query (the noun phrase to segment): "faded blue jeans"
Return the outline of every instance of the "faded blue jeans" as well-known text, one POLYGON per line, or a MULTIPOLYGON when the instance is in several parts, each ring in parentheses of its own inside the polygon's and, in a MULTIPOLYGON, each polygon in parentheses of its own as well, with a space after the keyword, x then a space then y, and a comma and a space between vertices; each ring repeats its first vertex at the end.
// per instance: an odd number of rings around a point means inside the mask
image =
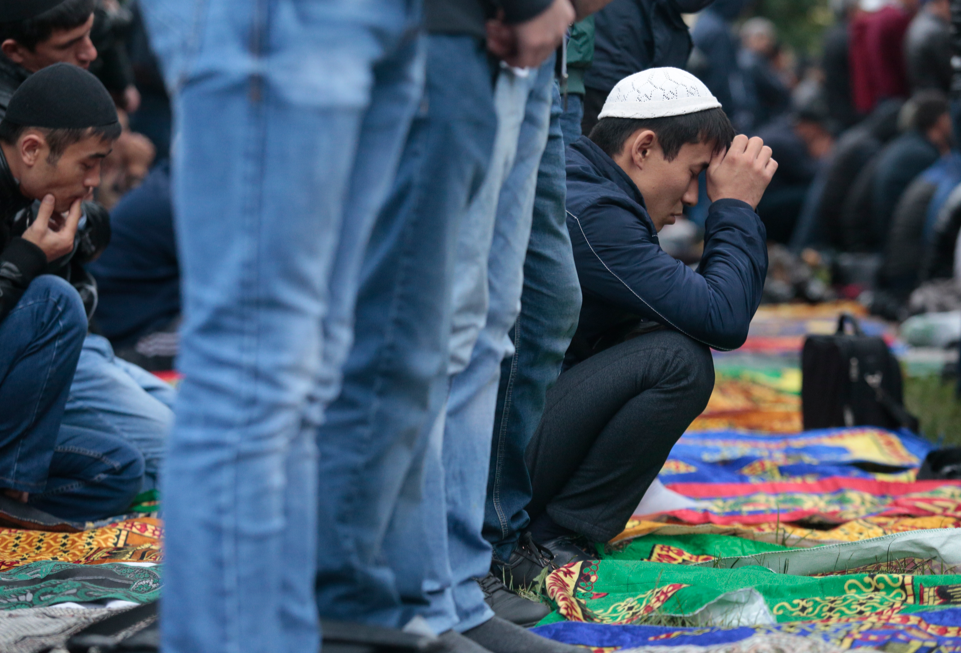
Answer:
POLYGON ((142 454, 145 469, 141 491, 156 489, 166 447, 166 439, 173 421, 173 405, 177 394, 171 386, 139 367, 116 357, 109 341, 101 335, 87 334, 71 388, 62 423, 64 428, 99 433, 128 441, 142 454))
POLYGON ((0 323, 0 405, 4 406, 0 414, 0 487, 35 494, 45 489, 63 414, 87 329, 87 319, 79 294, 68 282, 56 276, 42 275, 33 280, 17 304, 0 323))
POLYGON ((354 308, 363 255, 376 216, 386 197, 423 84, 423 53, 418 0, 152 0, 142 5, 173 98, 175 118, 173 193, 178 249, 183 275, 184 322, 178 365, 184 376, 177 399, 163 485, 166 520, 166 558, 162 637, 165 652, 295 652, 319 650, 319 634, 314 583, 317 551, 317 433, 326 405, 339 393, 341 369, 352 345, 354 308))
POLYGON ((447 405, 434 414, 424 465, 424 500, 408 519, 395 521, 387 540, 416 542, 423 554, 396 566, 399 585, 410 586, 414 579, 422 578, 424 594, 418 601, 406 596, 411 613, 425 617, 435 633, 453 628, 462 633, 493 617, 475 580, 486 575, 491 565, 491 548, 482 536, 484 499, 500 364, 512 346, 507 334, 519 310, 523 262, 530 230, 537 168, 546 142, 553 74, 553 58, 524 77, 502 69, 495 91, 498 129, 488 174, 462 222, 456 249, 449 379, 442 380, 440 394, 447 397, 447 405))
POLYGON ((317 601, 321 616, 400 628, 410 618, 400 599, 421 594, 422 578, 405 576, 398 585, 394 569, 426 555, 411 539, 402 538, 381 550, 392 516, 403 523, 423 499, 423 464, 430 411, 435 415, 445 397, 437 392, 438 382, 446 389, 450 326, 450 297, 454 274, 454 255, 461 218, 485 177, 496 131, 491 68, 483 41, 470 36, 432 35, 427 38, 426 92, 411 128, 392 191, 377 220, 365 257, 356 313, 356 339, 345 367, 342 393, 328 408, 319 439, 320 473, 317 601))
MULTIPOLYGON (((560 128, 563 135, 563 147, 565 148, 570 145, 582 135, 582 126, 584 111, 584 94, 568 94, 566 98, 567 104, 566 109, 561 102, 562 113, 559 120, 560 128)), ((566 173, 564 177, 566 181, 566 173)))
POLYGON ((15 307, 0 324, 0 342, 3 354, 0 358, 0 402, 5 407, 0 424, 0 487, 29 492, 29 504, 63 519, 82 521, 99 519, 122 513, 140 490, 144 471, 143 458, 134 446, 124 438, 100 429, 87 429, 68 423, 77 367, 86 335, 87 319, 78 292, 60 277, 43 275, 33 281, 15 307))
MULTIPOLYGON (((547 391, 558 378, 565 354, 576 329, 581 303, 581 292, 566 220, 565 138, 562 134, 563 118, 562 98, 555 83, 547 144, 538 169, 531 233, 525 259, 520 312, 511 331, 514 353, 502 362, 488 480, 483 536, 494 546, 494 557, 508 561, 521 532, 529 523, 525 507, 531 498, 531 479, 525 461, 525 453, 543 414, 547 391)), ((568 96, 568 103, 578 96, 568 96)))

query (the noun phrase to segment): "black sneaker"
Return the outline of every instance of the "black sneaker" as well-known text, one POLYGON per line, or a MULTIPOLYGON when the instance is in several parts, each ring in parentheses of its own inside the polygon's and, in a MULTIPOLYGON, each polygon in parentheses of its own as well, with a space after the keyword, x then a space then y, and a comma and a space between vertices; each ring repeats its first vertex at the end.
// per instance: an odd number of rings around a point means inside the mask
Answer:
POLYGON ((597 555, 593 551, 590 543, 585 538, 578 536, 571 536, 563 535, 536 545, 552 554, 552 564, 556 569, 574 562, 585 562, 597 560, 597 555))
POLYGON ((552 611, 546 604, 529 600, 510 590, 499 577, 492 573, 490 573, 482 579, 476 579, 485 597, 485 601, 495 614, 502 619, 523 627, 532 627, 552 611))
POLYGON ((554 570, 571 562, 596 560, 596 556, 591 554, 587 548, 590 543, 580 542, 581 538, 574 536, 563 536, 550 540, 543 544, 536 543, 529 532, 524 532, 508 563, 494 559, 491 570, 499 577, 506 579, 514 587, 528 588, 535 584, 545 569, 554 570))
POLYGON ((534 542, 529 532, 523 533, 508 562, 504 562, 494 559, 491 570, 494 574, 508 582, 514 587, 530 588, 534 584, 544 569, 552 566, 553 554, 534 542))

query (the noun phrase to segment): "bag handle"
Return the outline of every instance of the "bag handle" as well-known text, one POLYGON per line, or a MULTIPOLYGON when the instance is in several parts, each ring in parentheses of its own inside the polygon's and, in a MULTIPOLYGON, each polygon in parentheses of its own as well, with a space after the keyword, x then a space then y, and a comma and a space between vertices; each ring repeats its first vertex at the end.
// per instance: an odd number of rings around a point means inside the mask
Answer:
POLYGON ((859 336, 864 336, 864 333, 855 317, 851 313, 844 312, 839 315, 837 331, 836 332, 837 335, 843 335, 845 332, 845 322, 850 323, 853 329, 854 335, 859 336))
POLYGON ((920 434, 920 424, 918 418, 910 413, 904 406, 900 404, 886 392, 881 387, 875 388, 879 402, 882 407, 888 414, 892 418, 903 427, 916 434, 920 434))

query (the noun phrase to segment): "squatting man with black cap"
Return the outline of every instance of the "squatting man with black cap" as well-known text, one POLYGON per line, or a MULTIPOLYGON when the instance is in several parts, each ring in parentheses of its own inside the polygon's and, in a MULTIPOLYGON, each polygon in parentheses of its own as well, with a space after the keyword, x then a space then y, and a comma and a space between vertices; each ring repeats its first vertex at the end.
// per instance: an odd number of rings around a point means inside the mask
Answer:
MULTIPOLYGON (((112 234, 110 216, 100 202, 105 199, 104 186, 112 183, 108 165, 117 173, 117 163, 128 158, 129 147, 139 136, 124 128, 119 138, 112 143, 113 152, 100 167, 101 181, 95 202, 83 202, 76 250, 57 272, 80 292, 91 327, 84 341, 61 422, 61 430, 99 434, 132 443, 144 458, 143 492, 157 488, 168 431, 173 420, 174 389, 139 367, 117 356, 109 340, 98 332, 96 311, 99 304, 99 290, 90 265, 110 243, 112 234)), ((10 99, 19 87, 34 74, 59 62, 86 69, 98 55, 91 41, 90 29, 94 21, 95 0, 0 0, 0 120, 5 116, 10 99)), ((124 114, 117 111, 120 123, 124 124, 124 114)), ((110 95, 116 105, 117 95, 110 95)))
POLYGON ((583 299, 579 324, 556 385, 548 393, 544 414, 526 454, 533 492, 527 508, 531 525, 510 560, 499 563, 498 570, 519 586, 530 584, 544 567, 593 558, 589 543, 610 541, 623 528, 665 462, 673 445, 706 405, 715 381, 710 347, 727 351, 742 346, 759 303, 768 265, 765 228, 755 210, 778 165, 760 138, 737 135, 718 101, 700 80, 677 68, 653 68, 622 79, 610 93, 590 135, 574 142, 567 150, 567 217, 583 299), (711 204, 705 227, 703 256, 696 271, 663 252, 657 233, 698 201, 698 176, 705 171, 711 204))
POLYGON ((77 248, 82 203, 100 183, 100 163, 108 155, 121 130, 114 104, 105 88, 93 75, 75 66, 57 63, 30 76, 13 96, 0 127, 0 369, 0 484, 3 493, 64 519, 83 520, 121 513, 141 488, 145 462, 136 447, 113 434, 61 426, 62 417, 87 328, 86 313, 78 291, 59 275, 77 248), (35 219, 27 209, 37 200, 41 201, 35 219))

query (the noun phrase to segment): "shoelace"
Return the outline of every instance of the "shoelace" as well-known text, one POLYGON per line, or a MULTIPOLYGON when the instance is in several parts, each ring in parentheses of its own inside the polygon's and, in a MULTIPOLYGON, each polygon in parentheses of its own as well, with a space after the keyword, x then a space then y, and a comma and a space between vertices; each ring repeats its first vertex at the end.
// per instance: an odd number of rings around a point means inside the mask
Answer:
POLYGON ((545 567, 551 565, 554 557, 550 551, 536 543, 532 538, 531 533, 523 533, 520 543, 516 550, 520 556, 541 567, 545 567))
POLYGON ((483 592, 486 597, 490 597, 497 591, 507 589, 503 582, 493 574, 489 574, 482 579, 476 579, 483 592))

